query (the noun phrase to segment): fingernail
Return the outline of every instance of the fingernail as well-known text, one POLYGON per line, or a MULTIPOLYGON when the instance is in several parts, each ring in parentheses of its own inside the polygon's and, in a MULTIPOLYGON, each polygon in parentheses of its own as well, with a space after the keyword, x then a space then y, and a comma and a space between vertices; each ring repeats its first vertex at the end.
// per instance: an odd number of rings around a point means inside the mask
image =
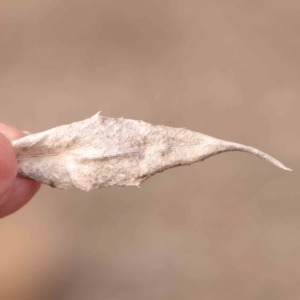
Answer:
POLYGON ((7 132, 0 130, 0 134, 1 132, 7 139, 11 141, 11 139, 7 132))
POLYGON ((22 130, 23 133, 27 135, 30 135, 32 133, 26 130, 22 130))

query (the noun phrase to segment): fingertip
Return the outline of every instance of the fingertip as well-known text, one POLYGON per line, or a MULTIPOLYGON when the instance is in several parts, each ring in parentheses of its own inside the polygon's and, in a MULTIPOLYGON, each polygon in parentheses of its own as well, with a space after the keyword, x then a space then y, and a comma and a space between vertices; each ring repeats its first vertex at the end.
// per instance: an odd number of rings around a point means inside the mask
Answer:
POLYGON ((8 198, 14 183, 17 173, 17 168, 18 170, 17 163, 15 153, 11 143, 9 139, 7 138, 8 134, 3 135, 3 132, 0 132, 0 183, 1 181, 0 188, 0 205, 2 205, 8 198))
POLYGON ((10 141, 20 138, 26 135, 25 133, 12 126, 0 123, 0 132, 2 131, 4 135, 0 133, 0 218, 10 215, 25 205, 33 196, 38 190, 41 184, 33 180, 25 178, 17 177, 17 169, 18 169, 16 157, 14 150, 10 141))
POLYGON ((0 218, 6 217, 7 216, 15 212, 29 202, 29 201, 39 189, 41 184, 33 180, 19 177, 18 176, 15 180, 12 191, 7 200, 0 208, 0 218))
POLYGON ((6 136, 7 136, 10 141, 15 140, 22 137, 26 135, 26 133, 21 131, 18 129, 12 126, 2 123, 0 123, 0 131, 4 132, 6 136))

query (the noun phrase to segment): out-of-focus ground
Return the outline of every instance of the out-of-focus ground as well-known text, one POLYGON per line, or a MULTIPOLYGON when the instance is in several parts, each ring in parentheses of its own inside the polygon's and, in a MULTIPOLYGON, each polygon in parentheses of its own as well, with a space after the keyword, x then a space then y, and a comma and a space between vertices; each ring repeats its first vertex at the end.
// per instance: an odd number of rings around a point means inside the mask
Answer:
POLYGON ((253 156, 242 153, 226 153, 191 166, 172 169, 157 175, 144 183, 141 188, 114 188, 98 190, 89 194, 79 191, 60 191, 45 186, 24 209, 0 221, 0 300, 131 300, 158 299, 171 300, 194 299, 211 300, 220 299, 267 300, 300 299, 300 205, 299 170, 300 144, 299 140, 300 84, 300 2, 295 0, 230 1, 166 0, 112 0, 108 1, 78 0, 0 0, 0 120, 24 130, 36 132, 89 117, 98 111, 107 116, 141 119, 151 123, 187 128, 220 138, 251 145, 270 153, 297 172, 289 173, 253 156))

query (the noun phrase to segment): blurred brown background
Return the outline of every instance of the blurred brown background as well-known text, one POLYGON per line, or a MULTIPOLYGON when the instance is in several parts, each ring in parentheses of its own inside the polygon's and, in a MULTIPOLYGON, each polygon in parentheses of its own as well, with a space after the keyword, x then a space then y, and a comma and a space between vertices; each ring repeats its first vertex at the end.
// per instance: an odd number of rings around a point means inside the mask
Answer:
POLYGON ((37 132, 86 118, 101 110, 104 116, 141 119, 151 123, 187 128, 220 138, 251 145, 271 154, 296 171, 291 174, 253 156, 235 152, 220 155, 192 166, 173 169, 157 175, 144 183, 141 188, 114 188, 98 190, 89 194, 79 191, 61 191, 44 186, 36 197, 23 209, 0 222, 0 300, 125 300, 164 299, 168 300, 197 299, 252 299, 263 300, 300 299, 300 199, 299 178, 300 42, 300 2, 296 0, 229 1, 167 0, 64 0, 0 0, 0 121, 27 130, 37 132))

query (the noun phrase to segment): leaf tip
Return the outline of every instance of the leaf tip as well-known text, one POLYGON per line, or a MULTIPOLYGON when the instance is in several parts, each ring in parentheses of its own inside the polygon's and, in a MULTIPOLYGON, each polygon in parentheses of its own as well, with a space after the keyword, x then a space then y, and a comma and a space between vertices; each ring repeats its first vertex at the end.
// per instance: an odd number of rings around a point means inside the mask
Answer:
POLYGON ((262 151, 259 150, 253 147, 247 146, 241 144, 229 142, 225 142, 226 148, 228 148, 224 151, 241 151, 253 154, 273 164, 279 168, 280 168, 287 171, 293 172, 293 170, 287 167, 279 161, 278 160, 262 151))

